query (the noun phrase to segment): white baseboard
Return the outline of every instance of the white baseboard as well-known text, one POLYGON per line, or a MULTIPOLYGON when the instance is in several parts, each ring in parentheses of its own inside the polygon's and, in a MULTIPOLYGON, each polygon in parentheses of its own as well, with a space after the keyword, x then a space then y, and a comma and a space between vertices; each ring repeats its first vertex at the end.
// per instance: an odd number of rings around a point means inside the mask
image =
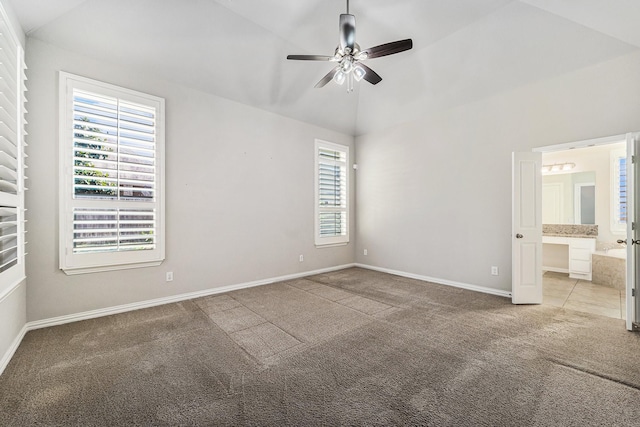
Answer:
POLYGON ((426 276, 389 269, 365 264, 356 263, 355 266, 366 269, 377 271, 408 278, 439 284, 455 287, 478 292, 509 298, 512 296, 511 292, 475 285, 443 279, 426 276))
POLYGON ((567 273, 567 274, 570 272, 568 268, 564 268, 548 267, 542 267, 543 273, 548 271, 548 272, 567 273))
POLYGON ((18 334, 14 340, 11 345, 7 350, 0 361, 0 376, 2 374, 12 358, 28 330, 27 325, 25 325, 18 334))
POLYGON ((222 293, 284 281, 291 280, 323 273, 345 269, 355 266, 355 264, 346 264, 337 266, 317 270, 264 279, 216 288, 199 291, 122 305, 100 309, 29 322, 26 325, 27 330, 32 330, 100 317, 146 308, 222 293))

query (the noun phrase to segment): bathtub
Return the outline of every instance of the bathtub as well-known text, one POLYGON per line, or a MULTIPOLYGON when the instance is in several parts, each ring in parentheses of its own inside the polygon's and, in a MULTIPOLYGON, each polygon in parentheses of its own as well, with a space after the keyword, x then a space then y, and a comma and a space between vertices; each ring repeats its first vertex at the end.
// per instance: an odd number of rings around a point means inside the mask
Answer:
POLYGON ((619 248, 617 249, 610 249, 607 251, 596 251, 595 250, 594 255, 598 255, 616 258, 626 259, 627 253, 627 249, 625 248, 619 248))
POLYGON ((614 288, 620 290, 624 290, 626 286, 626 248, 620 248, 618 249, 611 249, 607 251, 597 251, 592 254, 592 283, 614 288))

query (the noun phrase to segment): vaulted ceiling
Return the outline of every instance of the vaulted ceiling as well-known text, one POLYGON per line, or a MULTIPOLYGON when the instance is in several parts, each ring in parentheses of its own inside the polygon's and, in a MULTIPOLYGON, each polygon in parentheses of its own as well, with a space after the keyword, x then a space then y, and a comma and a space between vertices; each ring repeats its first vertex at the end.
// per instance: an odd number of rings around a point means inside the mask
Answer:
POLYGON ((364 48, 399 39, 413 38, 415 49, 397 55, 369 60, 367 64, 384 78, 376 87, 362 81, 351 95, 332 82, 323 89, 314 89, 315 83, 333 68, 331 63, 285 60, 287 54, 332 54, 338 42, 338 16, 346 10, 346 0, 10 0, 25 31, 29 36, 80 54, 131 67, 150 74, 239 102, 349 134, 360 135, 569 72, 636 51, 640 48, 640 0, 350 0, 350 10, 357 18, 357 41, 364 48))

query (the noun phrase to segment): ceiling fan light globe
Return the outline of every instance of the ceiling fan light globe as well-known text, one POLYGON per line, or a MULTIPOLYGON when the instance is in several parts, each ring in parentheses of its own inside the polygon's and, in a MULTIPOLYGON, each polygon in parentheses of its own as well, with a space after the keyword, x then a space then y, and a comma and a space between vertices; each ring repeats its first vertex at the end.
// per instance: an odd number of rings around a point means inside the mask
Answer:
POLYGON ((346 59, 341 63, 341 68, 344 73, 348 73, 352 71, 353 67, 353 63, 349 60, 350 58, 346 59))
POLYGON ((346 75, 344 72, 340 71, 338 71, 334 76, 334 81, 339 85, 343 85, 346 79, 346 75))
POLYGON ((353 72, 354 77, 356 81, 360 82, 364 77, 366 74, 366 70, 360 66, 358 65, 354 67, 353 72))

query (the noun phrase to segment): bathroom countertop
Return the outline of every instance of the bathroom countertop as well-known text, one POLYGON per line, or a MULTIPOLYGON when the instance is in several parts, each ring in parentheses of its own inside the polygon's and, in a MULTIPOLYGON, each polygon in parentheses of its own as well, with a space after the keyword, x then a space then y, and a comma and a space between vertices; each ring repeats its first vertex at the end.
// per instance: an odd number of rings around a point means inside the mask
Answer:
POLYGON ((597 237, 598 233, 598 226, 596 225, 563 224, 542 224, 542 231, 544 235, 556 237, 567 237, 586 238, 597 237))
POLYGON ((578 238, 590 238, 595 239, 598 237, 597 236, 581 234, 569 234, 549 233, 543 233, 543 236, 553 237, 557 237, 578 238))

